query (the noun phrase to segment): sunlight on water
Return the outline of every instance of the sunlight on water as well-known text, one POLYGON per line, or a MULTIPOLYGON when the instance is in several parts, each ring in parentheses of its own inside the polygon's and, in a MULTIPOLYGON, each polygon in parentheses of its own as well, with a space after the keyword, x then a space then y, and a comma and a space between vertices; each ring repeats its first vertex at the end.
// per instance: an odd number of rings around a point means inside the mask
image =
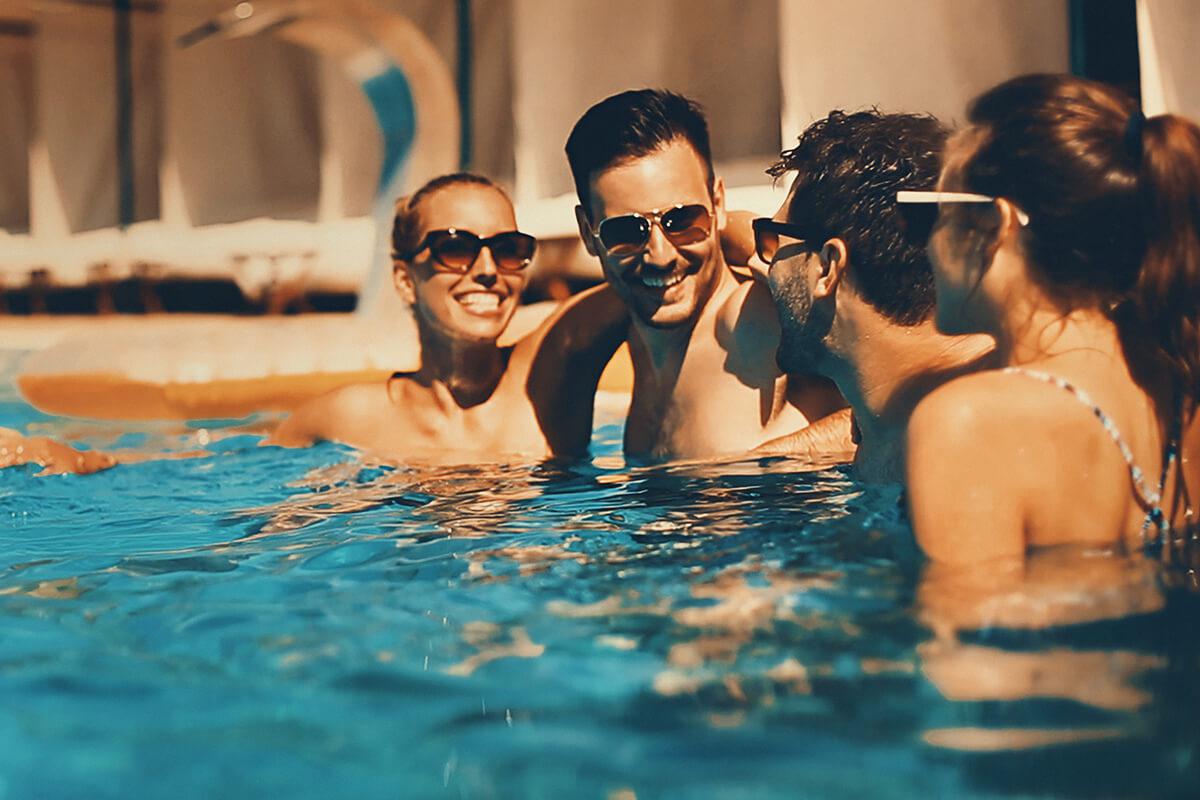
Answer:
POLYGON ((1019 574, 923 573, 891 490, 857 486, 841 468, 816 469, 785 459, 655 467, 625 466, 613 414, 598 430, 591 463, 421 468, 365 463, 334 445, 292 452, 260 447, 256 420, 117 427, 44 418, 9 394, 0 395, 0 423, 103 446, 178 452, 207 447, 209 457, 134 464, 90 477, 33 478, 35 467, 0 471, 4 553, 0 558, 0 797, 153 797, 270 795, 385 797, 646 797, 1189 796, 1200 781, 1195 604, 1164 596, 1153 565, 1106 553, 1046 553, 1019 574))

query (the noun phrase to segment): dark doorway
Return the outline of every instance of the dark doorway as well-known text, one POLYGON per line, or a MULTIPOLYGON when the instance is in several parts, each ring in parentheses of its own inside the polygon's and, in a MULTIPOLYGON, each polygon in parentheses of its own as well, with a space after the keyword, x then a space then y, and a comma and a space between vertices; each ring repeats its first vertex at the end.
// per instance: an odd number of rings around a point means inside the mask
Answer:
POLYGON ((1136 0, 1070 0, 1070 57, 1071 69, 1074 74, 1115 85, 1140 100, 1140 71, 1136 16, 1136 0))

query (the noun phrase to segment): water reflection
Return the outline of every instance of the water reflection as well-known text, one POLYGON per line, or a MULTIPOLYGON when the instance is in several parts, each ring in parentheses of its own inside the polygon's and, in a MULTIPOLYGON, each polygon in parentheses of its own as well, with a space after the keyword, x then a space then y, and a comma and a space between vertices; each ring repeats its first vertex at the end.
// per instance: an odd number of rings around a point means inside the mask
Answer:
POLYGON ((1153 699, 1142 684, 1151 672, 1166 668, 1164 656, 1124 639, 1119 630, 1104 635, 1118 621, 1142 618, 1144 625, 1153 625, 1166 604, 1159 565, 1141 555, 1074 547, 1041 551, 1017 562, 998 562, 964 568, 932 564, 926 569, 918 597, 921 616, 936 637, 917 648, 923 673, 947 700, 973 703, 1066 700, 1081 709, 1126 713, 1109 715, 1103 724, 1062 727, 959 726, 926 730, 923 739, 934 746, 976 751, 1020 749, 1120 737, 1138 732, 1136 713, 1153 699), (1080 637, 1098 635, 1100 641, 1080 641, 1080 637))
POLYGON ((1168 690, 1173 672, 1193 674, 1200 664, 1194 597, 1167 593, 1162 564, 1142 555, 1084 548, 1061 548, 1032 553, 1020 563, 990 563, 962 569, 934 564, 925 569, 917 597, 917 613, 934 635, 915 649, 922 675, 949 704, 921 731, 922 742, 936 750, 968 756, 967 774, 987 788, 1087 796, 1100 792, 1112 796, 1159 794, 1172 797, 1196 778, 1197 738, 1194 725, 1197 694, 1191 679, 1168 690), (1045 759, 1052 752, 1068 763, 1084 757, 1089 765, 1065 785, 1048 785, 1045 759), (998 771, 996 757, 1007 754, 1006 768, 998 771), (1130 772, 1130 756, 1142 758, 1137 770, 1130 772), (1178 738, 1181 720, 1193 732, 1178 738))
MULTIPOLYGON (((879 795, 885 773, 897 795, 1174 795, 1199 777, 1196 609, 1162 590, 1158 564, 1119 553, 1061 550, 974 573, 914 565, 908 529, 895 510, 895 491, 860 487, 844 470, 774 458, 715 464, 635 465, 603 461, 461 468, 400 466, 352 459, 339 449, 281 455, 251 446, 234 457, 171 464, 161 487, 142 488, 137 507, 106 509, 87 504, 65 484, 34 484, 35 508, 54 508, 59 527, 14 529, 8 560, 0 564, 0 614, 12 629, 40 632, 31 656, 0 658, 0 690, 22 699, 40 669, 70 674, 83 684, 136 678, 164 693, 195 685, 203 699, 177 701, 176 718, 226 731, 208 717, 213 696, 240 697, 242 720, 290 708, 311 742, 342 742, 335 754, 316 743, 304 754, 340 776, 348 755, 431 779, 423 792, 518 785, 543 797, 570 794, 582 774, 637 796, 710 795, 716 785, 763 797, 879 795), (207 506, 180 496, 190 480, 216 494, 207 506)), ((183 741, 178 729, 164 730, 155 701, 148 700, 115 736, 183 741)), ((290 746, 282 725, 271 742, 240 738, 259 764, 278 759, 290 746)), ((210 746, 186 740, 199 759, 210 746)))

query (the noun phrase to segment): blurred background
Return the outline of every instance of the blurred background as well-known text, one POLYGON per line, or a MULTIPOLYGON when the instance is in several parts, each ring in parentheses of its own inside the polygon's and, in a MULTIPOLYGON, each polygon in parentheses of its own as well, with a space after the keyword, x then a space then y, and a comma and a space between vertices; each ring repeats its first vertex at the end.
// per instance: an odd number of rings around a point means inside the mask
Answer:
MULTIPOLYGON (((1032 71, 1066 71, 1116 83, 1140 97, 1146 112, 1200 113, 1200 85, 1191 74, 1191 49, 1200 38, 1200 3, 1190 0, 437 0, 0 0, 0 351, 15 351, 15 384, 23 400, 47 413, 85 417, 237 417, 265 409, 286 410, 328 388, 417 368, 421 357, 412 315, 392 287, 389 243, 394 201, 433 176, 463 168, 486 173, 507 186, 516 202, 518 225, 541 240, 523 304, 505 334, 510 342, 537 326, 562 298, 602 279, 575 232, 572 186, 563 147, 571 125, 592 103, 623 89, 651 86, 678 90, 702 102, 709 116, 716 167, 727 183, 729 207, 769 216, 786 195, 763 172, 809 123, 836 108, 925 111, 954 123, 975 94, 1011 76, 1032 71)), ((602 390, 627 393, 632 381, 628 355, 621 349, 600 381, 602 390)))
POLYGON ((1143 97, 1148 113, 1169 108, 1194 115, 1200 107, 1195 80, 1182 81, 1183 55, 1200 36, 1200 6, 1188 0, 841 0, 262 0, 0 0, 0 314, 212 311, 249 313, 368 309, 389 290, 378 281, 392 200, 433 175, 460 168, 485 172, 511 188, 521 226, 544 240, 530 294, 554 297, 600 277, 577 244, 563 143, 572 124, 589 105, 613 92, 642 85, 673 88, 699 100, 709 112, 717 169, 735 190, 732 204, 769 213, 779 201, 762 171, 808 122, 838 107, 928 111, 954 121, 972 95, 1005 78, 1028 71, 1072 71, 1122 84, 1143 97))

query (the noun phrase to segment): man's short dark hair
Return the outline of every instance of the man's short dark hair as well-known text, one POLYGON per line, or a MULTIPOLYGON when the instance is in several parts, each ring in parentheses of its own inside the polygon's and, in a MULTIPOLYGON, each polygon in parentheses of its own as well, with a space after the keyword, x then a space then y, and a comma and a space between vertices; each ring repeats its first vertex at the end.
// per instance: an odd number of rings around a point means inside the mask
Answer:
POLYGON ((917 325, 930 317, 936 302, 932 270, 924 248, 905 240, 895 198, 897 190, 923 190, 935 187, 948 131, 937 119, 929 115, 885 114, 873 109, 848 114, 837 110, 806 128, 795 147, 786 151, 768 173, 777 178, 794 169, 797 173, 795 192, 788 211, 788 221, 813 232, 814 237, 843 239, 850 252, 849 280, 870 306, 898 325, 917 325))
POLYGON ((566 144, 566 152, 581 205, 590 216, 590 181, 594 174, 617 164, 648 155, 678 139, 686 140, 706 164, 710 186, 713 174, 708 128, 702 107, 678 93, 655 89, 640 89, 626 91, 606 98, 588 109, 573 127, 566 144))

